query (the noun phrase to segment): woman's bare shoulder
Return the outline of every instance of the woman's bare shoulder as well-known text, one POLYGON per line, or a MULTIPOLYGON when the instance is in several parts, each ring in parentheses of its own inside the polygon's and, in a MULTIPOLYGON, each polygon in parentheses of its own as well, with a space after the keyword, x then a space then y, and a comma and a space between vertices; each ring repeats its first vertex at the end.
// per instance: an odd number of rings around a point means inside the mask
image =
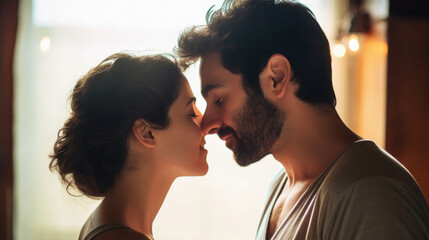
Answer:
POLYGON ((108 231, 104 232, 93 239, 96 240, 115 240, 119 239, 124 240, 151 240, 151 239, 144 235, 131 229, 113 229, 108 231))

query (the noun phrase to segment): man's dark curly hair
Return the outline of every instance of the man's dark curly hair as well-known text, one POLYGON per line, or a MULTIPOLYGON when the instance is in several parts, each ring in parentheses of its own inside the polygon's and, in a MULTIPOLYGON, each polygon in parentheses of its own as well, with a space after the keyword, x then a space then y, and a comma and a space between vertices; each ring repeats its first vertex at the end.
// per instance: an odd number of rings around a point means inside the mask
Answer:
POLYGON ((312 104, 329 104, 335 106, 336 99, 332 84, 331 59, 329 44, 325 35, 315 18, 314 14, 304 5, 297 2, 269 0, 226 0, 219 10, 213 11, 213 6, 207 13, 206 18, 207 26, 194 26, 184 31, 179 38, 175 51, 179 58, 180 66, 185 69, 207 53, 214 52, 220 52, 223 66, 230 71, 243 76, 243 86, 247 92, 261 94, 259 82, 259 75, 266 65, 270 57, 274 54, 282 54, 289 60, 294 74, 292 80, 300 85, 295 95, 306 102, 312 104))

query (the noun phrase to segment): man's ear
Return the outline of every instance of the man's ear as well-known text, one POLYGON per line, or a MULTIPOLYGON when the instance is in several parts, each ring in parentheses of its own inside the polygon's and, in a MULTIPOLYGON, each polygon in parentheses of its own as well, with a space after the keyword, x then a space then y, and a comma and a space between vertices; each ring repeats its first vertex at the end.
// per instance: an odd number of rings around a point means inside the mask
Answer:
POLYGON ((269 59, 266 66, 259 76, 260 83, 261 89, 264 94, 267 98, 281 98, 285 93, 293 74, 289 60, 284 56, 280 54, 273 54, 269 59))
POLYGON ((139 142, 144 146, 149 148, 153 148, 155 144, 155 139, 152 133, 152 129, 147 122, 142 119, 137 119, 134 123, 132 127, 132 132, 134 136, 137 140, 139 142))

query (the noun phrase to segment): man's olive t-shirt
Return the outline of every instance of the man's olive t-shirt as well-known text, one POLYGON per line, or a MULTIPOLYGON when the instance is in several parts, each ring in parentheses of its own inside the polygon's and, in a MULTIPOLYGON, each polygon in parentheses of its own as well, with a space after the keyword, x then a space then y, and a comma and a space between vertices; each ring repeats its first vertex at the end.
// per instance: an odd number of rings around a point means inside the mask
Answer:
MULTIPOLYGON (((299 199, 288 215, 281 223, 271 239, 309 239, 313 240, 360 239, 429 239, 429 209, 426 201, 420 189, 411 174, 394 158, 371 141, 367 140, 360 140, 347 147, 342 153, 309 187, 299 199)), ((264 210, 257 231, 256 240, 265 240, 270 217, 274 204, 287 180, 284 169, 273 180, 264 210)))

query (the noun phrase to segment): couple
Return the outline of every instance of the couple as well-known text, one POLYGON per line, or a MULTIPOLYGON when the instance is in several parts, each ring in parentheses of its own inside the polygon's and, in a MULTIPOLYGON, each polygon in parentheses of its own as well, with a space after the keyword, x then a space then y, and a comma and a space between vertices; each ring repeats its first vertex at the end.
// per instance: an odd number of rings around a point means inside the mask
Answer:
POLYGON ((335 110, 336 101, 331 79, 331 59, 328 41, 310 10, 299 3, 269 0, 226 1, 221 10, 208 13, 207 26, 195 27, 187 30, 180 36, 177 51, 179 63, 163 55, 136 57, 121 53, 110 56, 79 80, 72 93, 72 114, 63 127, 55 144, 50 167, 57 170, 66 184, 74 186, 87 196, 105 198, 84 224, 79 239, 152 239, 152 223, 173 181, 180 176, 203 175, 208 171, 204 138, 207 134, 217 134, 234 153, 235 159, 240 166, 247 166, 271 153, 285 168, 273 179, 255 239, 429 239, 429 210, 424 196, 410 173, 396 160, 371 141, 363 139, 346 127, 335 110), (195 98, 179 67, 185 68, 200 59, 201 92, 208 104, 203 116, 195 106, 195 98))

